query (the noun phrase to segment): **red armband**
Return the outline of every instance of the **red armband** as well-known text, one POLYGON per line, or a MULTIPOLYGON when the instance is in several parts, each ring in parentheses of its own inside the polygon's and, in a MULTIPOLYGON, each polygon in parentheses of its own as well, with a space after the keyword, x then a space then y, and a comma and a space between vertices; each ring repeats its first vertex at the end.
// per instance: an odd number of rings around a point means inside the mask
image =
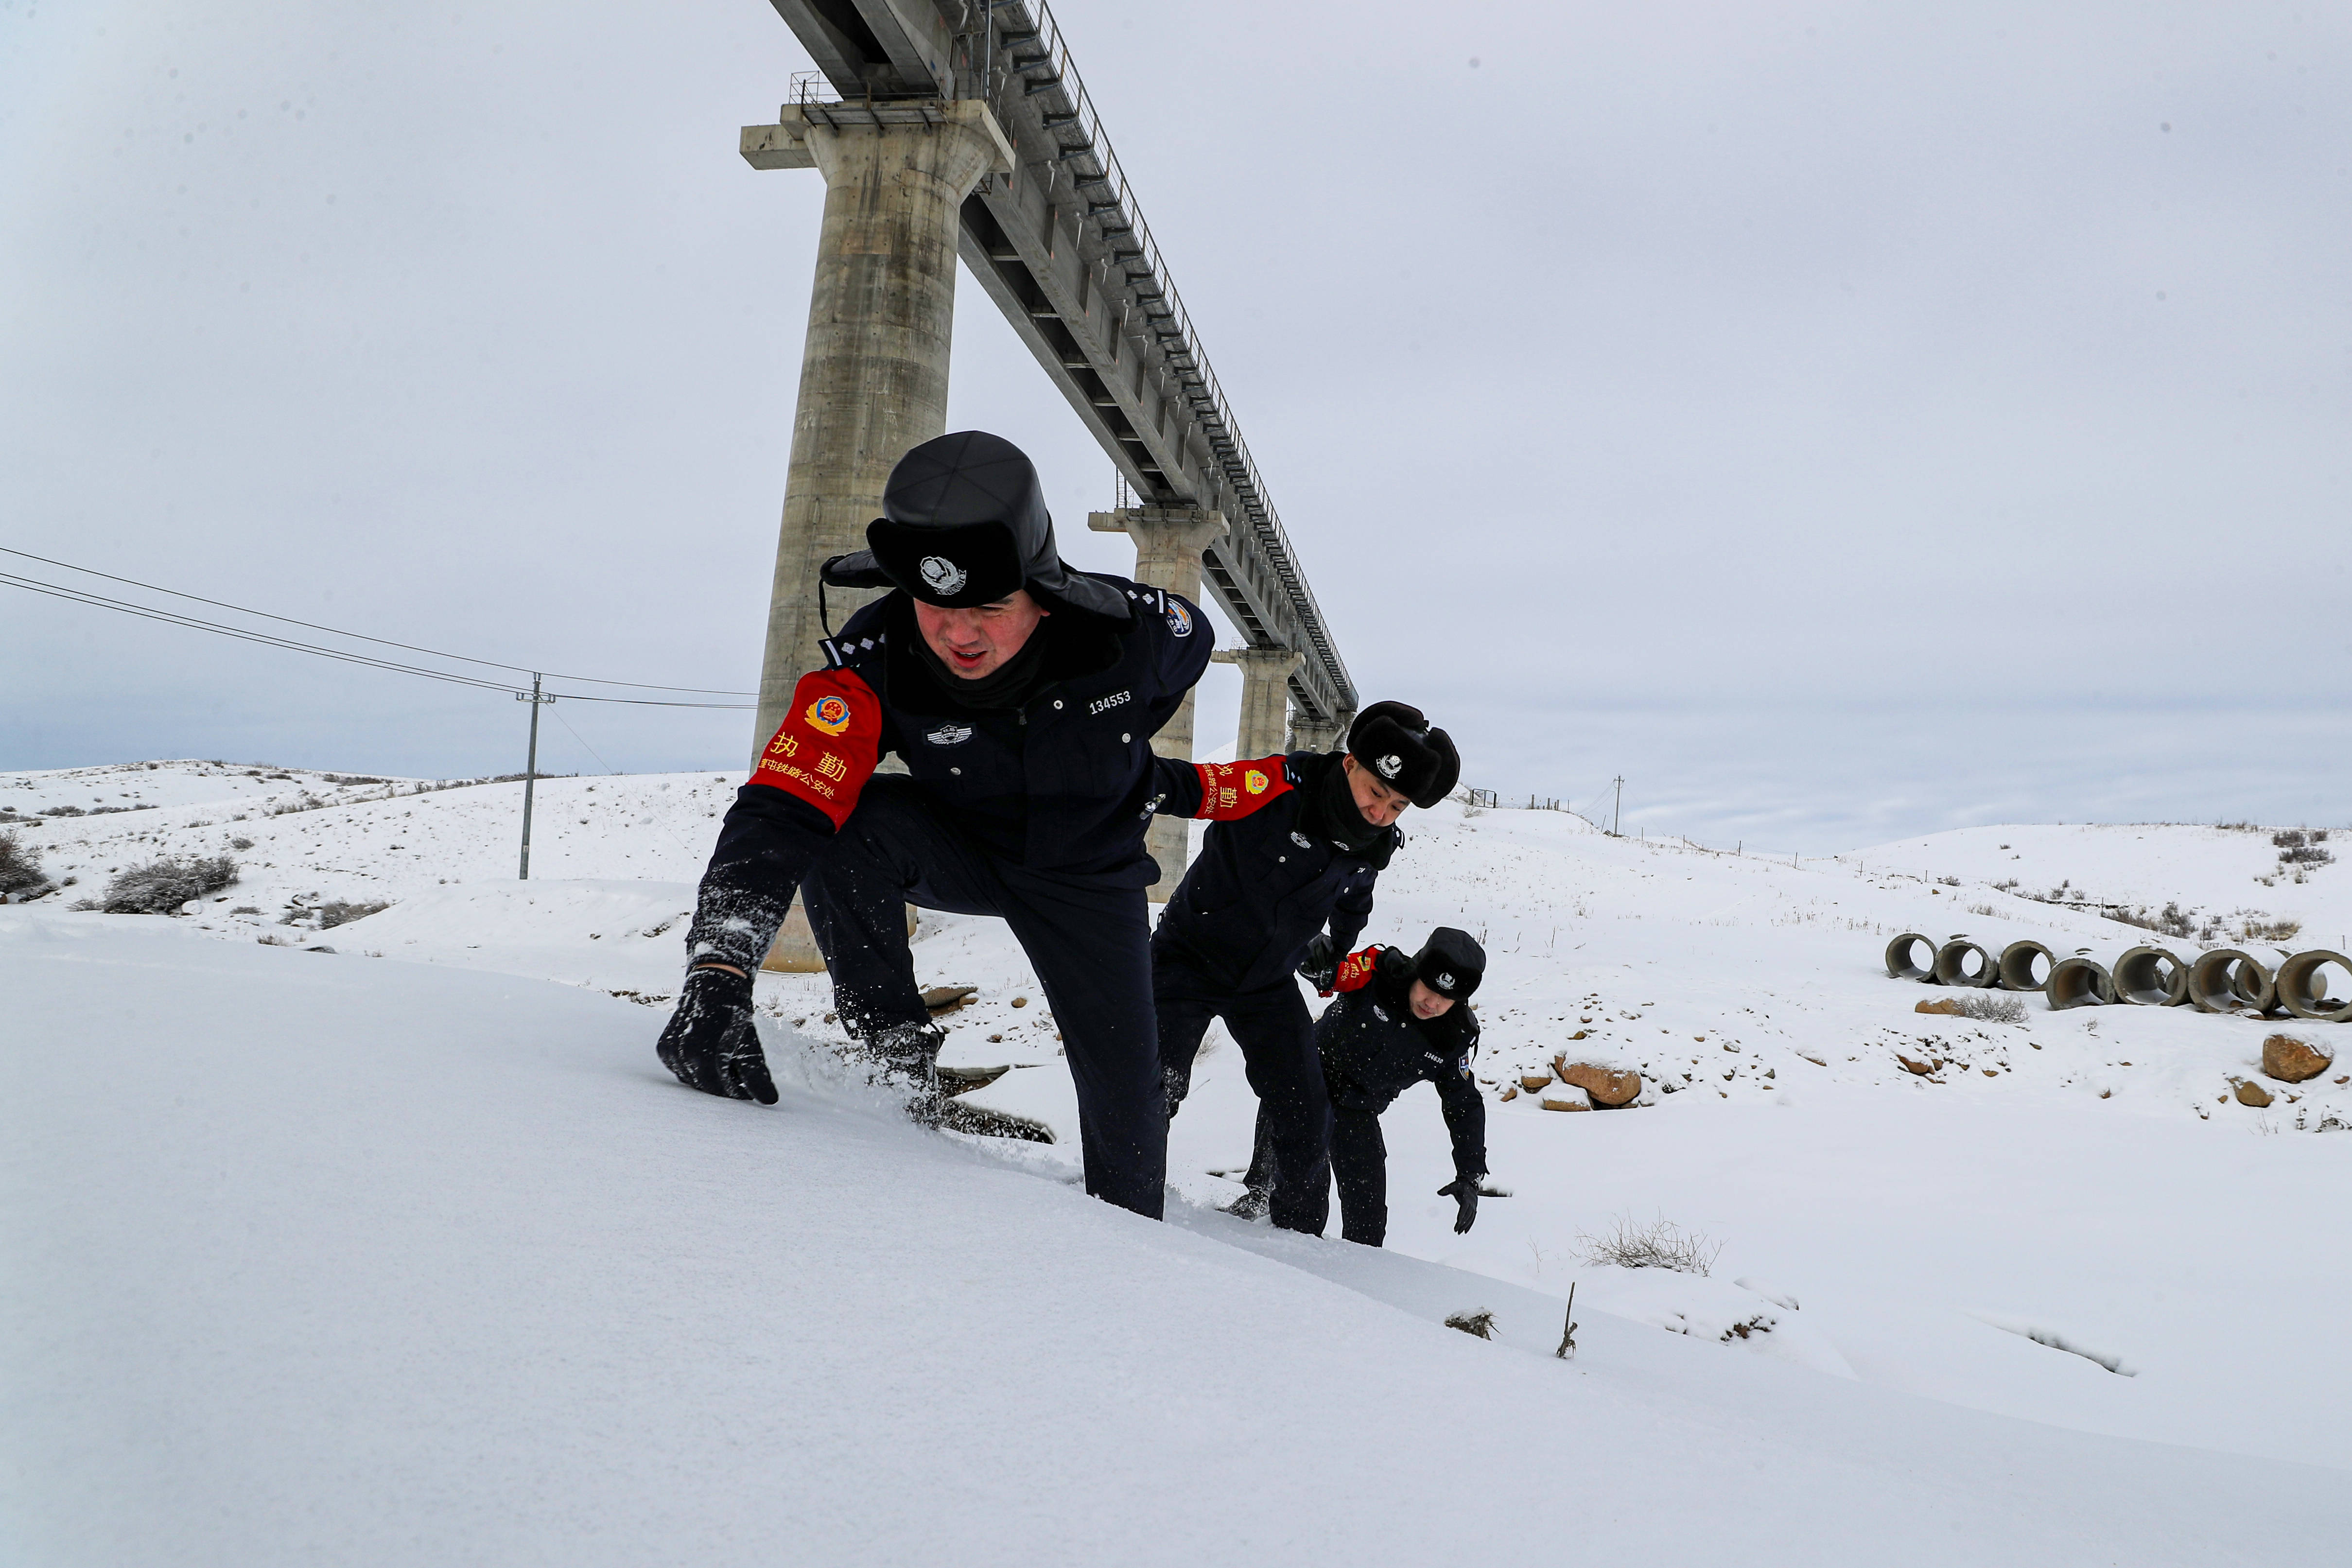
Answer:
POLYGON ((799 679, 788 715, 764 750, 748 783, 777 788, 803 799, 824 813, 838 829, 852 811, 863 786, 877 766, 881 729, 881 704, 863 679, 851 670, 828 668, 811 672, 799 679))
POLYGON ((1193 819, 1228 821, 1246 817, 1291 788, 1281 754, 1265 758, 1223 763, 1194 763, 1201 781, 1202 799, 1193 819))
POLYGON ((1370 983, 1375 974, 1383 947, 1376 944, 1347 956, 1339 966, 1334 984, 1334 990, 1343 993, 1357 991, 1370 983))

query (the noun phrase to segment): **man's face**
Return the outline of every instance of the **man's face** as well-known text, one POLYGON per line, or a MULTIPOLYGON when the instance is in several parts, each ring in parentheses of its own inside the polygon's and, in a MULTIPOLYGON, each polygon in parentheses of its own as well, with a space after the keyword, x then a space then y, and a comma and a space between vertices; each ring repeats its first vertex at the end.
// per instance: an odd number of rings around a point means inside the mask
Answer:
POLYGON ((1000 601, 972 608, 945 608, 915 599, 914 609, 919 629, 927 646, 950 670, 962 679, 976 679, 994 672, 1021 650, 1047 612, 1023 589, 1000 601))
POLYGON ((1409 796, 1385 784, 1369 768, 1361 765, 1353 753, 1343 756, 1343 768, 1348 778, 1355 805, 1366 821, 1374 826, 1388 826, 1396 822, 1411 801, 1409 796))
POLYGON ((1427 1020, 1442 1016, 1451 1009, 1455 1001, 1432 990, 1421 981, 1415 980, 1410 989, 1410 1005, 1416 1018, 1427 1020))

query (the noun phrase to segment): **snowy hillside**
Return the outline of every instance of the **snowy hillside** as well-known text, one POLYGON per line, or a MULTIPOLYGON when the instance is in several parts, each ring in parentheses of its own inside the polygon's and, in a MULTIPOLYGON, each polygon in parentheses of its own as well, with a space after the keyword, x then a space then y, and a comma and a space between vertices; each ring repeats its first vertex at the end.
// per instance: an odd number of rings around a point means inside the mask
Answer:
MULTIPOLYGON (((810 1541, 806 1560, 1192 1561, 1254 1545, 1313 1561, 1609 1548, 1781 1560, 2258 1562, 2308 1552, 2352 1521, 2332 1472, 2352 1468, 2352 1347, 2327 1329, 2352 1274, 2337 1241, 2352 1187, 2352 1095, 2331 1070, 2255 1110, 2230 1098, 2279 1023, 2146 1008, 2029 1009, 2021 1026, 1916 1015, 1934 990, 1886 978, 1880 952, 1903 930, 2113 954, 2151 933, 2025 892, 2298 922, 2333 946, 2352 868, 2308 860, 2282 879, 2271 834, 2190 827, 1980 829, 1799 864, 1609 837, 1556 812, 1413 812, 1367 937, 1412 945, 1438 921, 1470 928, 1493 954, 1480 1005, 1496 1184, 1474 1232, 1456 1237, 1435 1098, 1415 1089, 1390 1111, 1391 1250, 1284 1237, 1213 1214, 1247 1156, 1252 1101, 1232 1047, 1213 1045, 1171 1137, 1175 1224, 1152 1228, 1077 1196, 1069 1082, 1034 978, 995 922, 925 914, 915 948, 923 983, 975 986, 943 1059, 1006 1072, 968 1099, 1059 1133, 1054 1144, 920 1133, 893 1120, 839 1063, 824 976, 761 977, 784 1103, 772 1112, 677 1091, 650 1053, 682 960, 679 925, 732 776, 542 780, 530 883, 513 879, 520 784, 449 788, 192 763, 0 777, 1 826, 58 805, 152 806, 16 829, 66 890, 0 913, 7 1249, 37 1264, 0 1276, 0 1367, 28 1395, 0 1469, 0 1510, 57 1562, 149 1558, 166 1520, 202 1517, 200 1562, 265 1529, 281 1560, 755 1560, 810 1541), (242 878, 183 918, 103 915, 64 907, 156 855, 226 854, 242 878), (1711 1277, 1590 1266, 1580 1238, 1661 1216, 1723 1244, 1711 1277), (1561 1054, 1643 1073, 1645 1093, 1627 1110, 1564 1115, 1517 1083, 1561 1054), (156 1514, 100 1507, 89 1488, 128 1472, 157 1482, 156 1514), (1584 1350, 1568 1365, 1549 1356, 1571 1281, 1584 1350), (1482 1345, 1436 1321, 1493 1309, 1503 1342, 1482 1345), (390 906, 321 931, 323 907, 390 906)), ((2332 1054, 2352 1025, 2295 1026, 2332 1054)))

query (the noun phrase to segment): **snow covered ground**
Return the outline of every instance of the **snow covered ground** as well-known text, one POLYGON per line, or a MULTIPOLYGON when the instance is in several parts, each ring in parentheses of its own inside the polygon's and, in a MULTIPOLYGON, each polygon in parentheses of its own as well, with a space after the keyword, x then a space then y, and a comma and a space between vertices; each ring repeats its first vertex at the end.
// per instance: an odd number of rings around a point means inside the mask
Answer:
MULTIPOLYGON (((1481 933, 1494 959, 1481 1003, 1496 1198, 1456 1237, 1434 1096, 1413 1091, 1387 1116, 1393 1220, 1385 1254, 1242 1226, 1213 1212, 1246 1159, 1252 1106, 1235 1052, 1213 1039, 1171 1142, 1175 1224, 1150 1227, 1076 1194, 1067 1079, 1034 978, 994 922, 924 915, 916 950, 923 981, 981 988, 953 1018, 947 1061, 1010 1069, 972 1098, 1063 1131, 1055 1145, 919 1133, 838 1067, 823 976, 761 977, 784 1103, 769 1111, 677 1090, 650 1054, 678 973, 680 919, 731 775, 542 780, 530 884, 513 880, 520 784, 453 788, 173 763, 0 777, 0 805, 152 805, 18 830, 70 889, 1 914, 1 1363, 0 1532, 28 1561, 1196 1561, 1260 1553, 1318 1562, 1636 1549, 1663 1561, 2261 1562, 2322 1553, 2347 1527, 2352 1353, 2334 1319, 2352 1275, 2341 1233, 2352 1185, 2352 1098, 2332 1070, 2257 1111, 2228 1098, 2279 1024, 2132 1007, 2030 1012, 2021 1026, 1916 1015, 1933 990, 1886 979, 1879 954, 1900 930, 2115 953, 2150 934, 2023 891, 2303 923, 2295 947, 2336 944, 2352 910, 2352 868, 2326 863, 2282 879, 2270 833, 2182 826, 1985 828, 1800 864, 1607 837, 1555 812, 1414 812, 1368 936, 1410 944, 1441 921, 1481 933), (184 918, 106 916, 63 906, 154 855, 228 852, 243 879, 184 918), (1579 1238, 1660 1215, 1723 1244, 1710 1278, 1588 1266, 1579 1238), (1508 1087, 1559 1051, 1640 1069, 1653 1089, 1630 1110, 1564 1115, 1508 1087), (314 931, 320 904, 390 900, 383 913, 314 931), (1437 1325, 1481 1307, 1498 1315, 1493 1345, 1437 1325), (1581 1353, 1551 1357, 1572 1281, 1581 1353)), ((2352 1025, 2296 1027, 2335 1051, 2352 1025)))

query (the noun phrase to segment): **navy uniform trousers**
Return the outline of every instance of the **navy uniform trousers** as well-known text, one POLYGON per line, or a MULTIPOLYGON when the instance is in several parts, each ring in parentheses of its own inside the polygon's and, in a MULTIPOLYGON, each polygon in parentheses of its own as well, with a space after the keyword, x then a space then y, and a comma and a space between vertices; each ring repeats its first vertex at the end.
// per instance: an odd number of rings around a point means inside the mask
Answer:
POLYGON ((985 852, 943 819, 915 780, 885 774, 868 781, 855 810, 819 858, 802 888, 812 927, 833 979, 838 1005, 868 1037, 902 1025, 923 1026, 930 1022, 914 975, 902 905, 1005 920, 1031 962, 1061 1034, 1078 1102, 1086 1189, 1089 1194, 1156 1220, 1163 1215, 1167 1118, 1154 1020, 1145 889, 1092 879, 1034 872, 985 852))
MULTIPOLYGON (((1321 1236, 1328 1226, 1331 1188, 1336 1182, 1341 1212, 1342 1239, 1373 1247, 1383 1246, 1387 1221, 1385 1142, 1378 1112, 1345 1108, 1330 1102, 1327 1095, 1322 1123, 1325 1137, 1307 1159, 1307 1173, 1297 1184, 1283 1181, 1284 1162, 1277 1152, 1273 1121, 1263 1099, 1257 1118, 1252 1162, 1244 1182, 1250 1190, 1267 1193, 1294 1189, 1289 1228, 1321 1236)), ((1318 1083, 1324 1083, 1319 1058, 1315 1066, 1318 1083)))
POLYGON ((1152 989, 1171 1103, 1180 1103, 1187 1092, 1199 1046, 1212 1019, 1223 1019, 1243 1054, 1248 1081, 1259 1099, 1258 1137, 1274 1163, 1269 1215, 1276 1226, 1320 1234, 1328 1201, 1307 1187, 1321 1165, 1328 1109, 1312 1023, 1296 981, 1286 973, 1276 984, 1241 993, 1218 985, 1187 962, 1181 948, 1164 940, 1154 940, 1152 989), (1298 1173, 1297 1180, 1280 1180, 1285 1171, 1298 1173))

